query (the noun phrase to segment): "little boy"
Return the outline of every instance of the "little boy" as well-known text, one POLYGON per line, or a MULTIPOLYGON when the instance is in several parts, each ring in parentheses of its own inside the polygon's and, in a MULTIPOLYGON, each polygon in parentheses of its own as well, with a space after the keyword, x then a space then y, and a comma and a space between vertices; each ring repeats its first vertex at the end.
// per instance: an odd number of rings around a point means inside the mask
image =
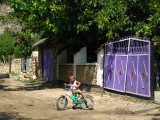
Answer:
POLYGON ((65 84, 63 85, 70 86, 71 89, 73 93, 77 92, 81 94, 84 99, 85 100, 86 100, 84 95, 81 90, 78 89, 81 84, 81 83, 75 80, 75 76, 74 75, 70 75, 69 77, 70 81, 70 84, 63 83, 65 84))

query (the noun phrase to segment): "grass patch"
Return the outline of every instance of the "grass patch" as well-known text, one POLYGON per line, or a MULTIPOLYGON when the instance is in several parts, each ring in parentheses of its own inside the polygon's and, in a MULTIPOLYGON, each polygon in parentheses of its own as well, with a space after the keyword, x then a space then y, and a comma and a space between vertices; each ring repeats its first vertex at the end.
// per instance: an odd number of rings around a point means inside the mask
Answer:
POLYGON ((23 82, 30 83, 38 82, 38 80, 36 78, 35 80, 31 78, 28 78, 30 79, 23 82))
POLYGON ((15 73, 10 73, 11 76, 17 76, 19 74, 15 73))
POLYGON ((20 81, 22 82, 23 81, 19 78, 15 80, 20 81))
POLYGON ((31 78, 28 79, 30 80, 22 80, 19 78, 15 80, 26 83, 32 83, 40 81, 36 79, 35 80, 31 78))

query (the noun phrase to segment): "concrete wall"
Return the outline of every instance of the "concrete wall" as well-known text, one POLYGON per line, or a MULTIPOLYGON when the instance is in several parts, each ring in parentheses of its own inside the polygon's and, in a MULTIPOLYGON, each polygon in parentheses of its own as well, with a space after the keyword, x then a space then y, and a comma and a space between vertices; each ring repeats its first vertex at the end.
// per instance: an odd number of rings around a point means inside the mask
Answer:
POLYGON ((103 49, 98 53, 97 54, 97 85, 101 86, 102 88, 103 84, 103 69, 104 55, 104 49, 103 49))
POLYGON ((12 61, 11 68, 11 72, 14 73, 19 73, 17 74, 21 73, 21 58, 17 58, 19 59, 15 59, 12 61))

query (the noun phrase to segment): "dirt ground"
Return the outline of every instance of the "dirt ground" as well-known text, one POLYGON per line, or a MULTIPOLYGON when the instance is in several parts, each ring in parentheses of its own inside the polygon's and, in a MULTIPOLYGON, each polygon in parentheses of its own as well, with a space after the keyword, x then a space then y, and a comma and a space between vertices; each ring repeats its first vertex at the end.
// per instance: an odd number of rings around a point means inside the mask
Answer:
POLYGON ((153 109, 146 111, 132 113, 125 110, 126 108, 148 104, 153 104, 149 101, 141 100, 131 97, 120 95, 115 94, 106 92, 104 95, 102 95, 98 93, 90 93, 94 98, 94 109, 92 110, 83 110, 78 108, 74 110, 70 107, 72 107, 72 102, 70 99, 66 110, 60 111, 56 109, 56 101, 59 96, 63 94, 65 94, 65 90, 61 88, 47 88, 41 86, 41 84, 37 83, 26 83, 19 81, 16 80, 16 77, 12 76, 11 77, 10 79, 0 79, 0 120, 35 120, 90 120, 136 120, 134 119, 141 120, 160 120, 160 108, 156 109, 153 109))

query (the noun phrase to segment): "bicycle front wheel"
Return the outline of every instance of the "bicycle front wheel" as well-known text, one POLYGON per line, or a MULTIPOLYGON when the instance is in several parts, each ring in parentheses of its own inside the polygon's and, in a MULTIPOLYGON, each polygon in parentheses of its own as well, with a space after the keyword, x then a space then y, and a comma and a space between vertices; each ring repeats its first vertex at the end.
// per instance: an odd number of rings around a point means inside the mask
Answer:
POLYGON ((62 110, 64 110, 66 107, 68 103, 67 97, 66 99, 65 96, 60 96, 62 97, 59 97, 56 104, 57 108, 57 109, 62 110))

